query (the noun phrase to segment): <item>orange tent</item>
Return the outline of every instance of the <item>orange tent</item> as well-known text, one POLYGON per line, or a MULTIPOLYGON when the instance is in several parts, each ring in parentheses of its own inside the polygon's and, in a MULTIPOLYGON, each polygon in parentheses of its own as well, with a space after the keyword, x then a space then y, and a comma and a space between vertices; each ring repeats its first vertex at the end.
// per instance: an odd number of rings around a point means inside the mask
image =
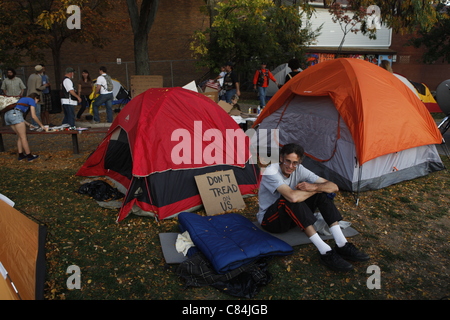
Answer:
POLYGON ((415 94, 396 77, 391 73, 378 66, 363 60, 351 58, 340 58, 323 62, 307 68, 281 88, 272 98, 254 123, 254 127, 280 108, 287 108, 291 100, 296 96, 329 96, 333 102, 340 116, 347 126, 354 140, 357 158, 360 164, 383 155, 419 146, 442 143, 442 137, 435 123, 426 107, 415 94))
MULTIPOLYGON (((435 144, 442 143, 442 136, 425 105, 414 92, 393 74, 378 66, 366 61, 352 58, 340 58, 319 63, 304 70, 287 83, 274 95, 255 122, 254 127, 257 132, 253 139, 258 139, 259 150, 265 150, 260 147, 269 142, 281 145, 294 142, 304 146, 306 156, 302 164, 317 174, 337 184, 342 190, 359 191, 379 189, 395 183, 416 178, 444 168, 435 144), (277 129, 277 136, 264 142, 265 133, 277 129)), ((264 158, 260 151, 259 158, 264 158)))

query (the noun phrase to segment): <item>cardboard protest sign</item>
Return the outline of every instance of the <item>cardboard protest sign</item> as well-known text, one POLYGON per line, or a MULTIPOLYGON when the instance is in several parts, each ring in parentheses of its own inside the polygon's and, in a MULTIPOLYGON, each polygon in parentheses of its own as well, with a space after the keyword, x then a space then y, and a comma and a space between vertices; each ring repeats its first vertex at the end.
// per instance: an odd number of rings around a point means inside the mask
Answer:
POLYGON ((234 170, 228 170, 226 171, 220 171, 197 176, 195 178, 203 204, 207 215, 213 215, 236 209, 241 209, 245 208, 245 204, 233 171, 234 170))
POLYGON ((132 76, 131 77, 131 94, 132 98, 136 97, 138 95, 143 92, 144 92, 150 88, 162 88, 163 86, 163 76, 157 75, 134 75, 132 76))

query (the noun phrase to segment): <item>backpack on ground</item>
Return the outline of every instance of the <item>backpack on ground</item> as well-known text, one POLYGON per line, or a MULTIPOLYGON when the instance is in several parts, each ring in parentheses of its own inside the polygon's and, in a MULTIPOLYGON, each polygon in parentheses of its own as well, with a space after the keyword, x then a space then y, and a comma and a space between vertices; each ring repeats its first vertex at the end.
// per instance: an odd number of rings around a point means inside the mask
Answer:
POLYGON ((113 84, 112 79, 109 75, 105 74, 101 75, 106 79, 106 82, 107 84, 105 89, 108 91, 113 91, 113 84))

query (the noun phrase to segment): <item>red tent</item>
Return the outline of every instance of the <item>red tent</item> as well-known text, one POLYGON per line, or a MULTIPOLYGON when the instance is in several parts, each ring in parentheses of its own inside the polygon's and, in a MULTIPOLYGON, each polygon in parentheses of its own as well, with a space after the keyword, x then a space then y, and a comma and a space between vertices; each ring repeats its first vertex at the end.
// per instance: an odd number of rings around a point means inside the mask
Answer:
POLYGON ((231 117, 217 103, 203 95, 183 88, 182 87, 150 89, 134 98, 123 108, 112 124, 106 136, 95 151, 76 174, 83 176, 108 176, 124 186, 127 190, 124 202, 118 217, 119 222, 129 214, 134 204, 146 212, 152 212, 159 219, 164 219, 198 206, 202 204, 194 176, 224 170, 233 170, 242 195, 255 194, 259 179, 258 165, 250 163, 249 138, 231 117))

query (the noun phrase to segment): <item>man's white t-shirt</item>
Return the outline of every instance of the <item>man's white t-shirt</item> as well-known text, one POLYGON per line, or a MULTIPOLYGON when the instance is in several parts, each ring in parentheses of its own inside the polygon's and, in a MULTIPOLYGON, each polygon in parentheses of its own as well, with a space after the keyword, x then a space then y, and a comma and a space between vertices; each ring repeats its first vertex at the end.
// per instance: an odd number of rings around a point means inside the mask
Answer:
POLYGON ((96 85, 100 85, 101 86, 100 91, 99 93, 102 94, 112 93, 114 91, 108 91, 107 88, 107 82, 105 77, 103 76, 107 74, 103 74, 99 76, 96 81, 96 85))
MULTIPOLYGON (((66 91, 69 92, 74 89, 72 80, 70 78, 66 78, 63 82, 63 85, 66 91)), ((61 98, 61 103, 67 105, 76 105, 78 104, 78 100, 74 100, 65 98, 61 98)))
POLYGON ((259 210, 257 214, 257 221, 261 224, 267 209, 279 199, 281 195, 277 190, 281 185, 286 184, 294 190, 298 183, 303 182, 315 183, 320 177, 315 174, 301 165, 299 165, 293 173, 289 177, 285 177, 282 172, 279 163, 275 163, 268 166, 265 170, 261 180, 258 196, 259 204, 259 210))

